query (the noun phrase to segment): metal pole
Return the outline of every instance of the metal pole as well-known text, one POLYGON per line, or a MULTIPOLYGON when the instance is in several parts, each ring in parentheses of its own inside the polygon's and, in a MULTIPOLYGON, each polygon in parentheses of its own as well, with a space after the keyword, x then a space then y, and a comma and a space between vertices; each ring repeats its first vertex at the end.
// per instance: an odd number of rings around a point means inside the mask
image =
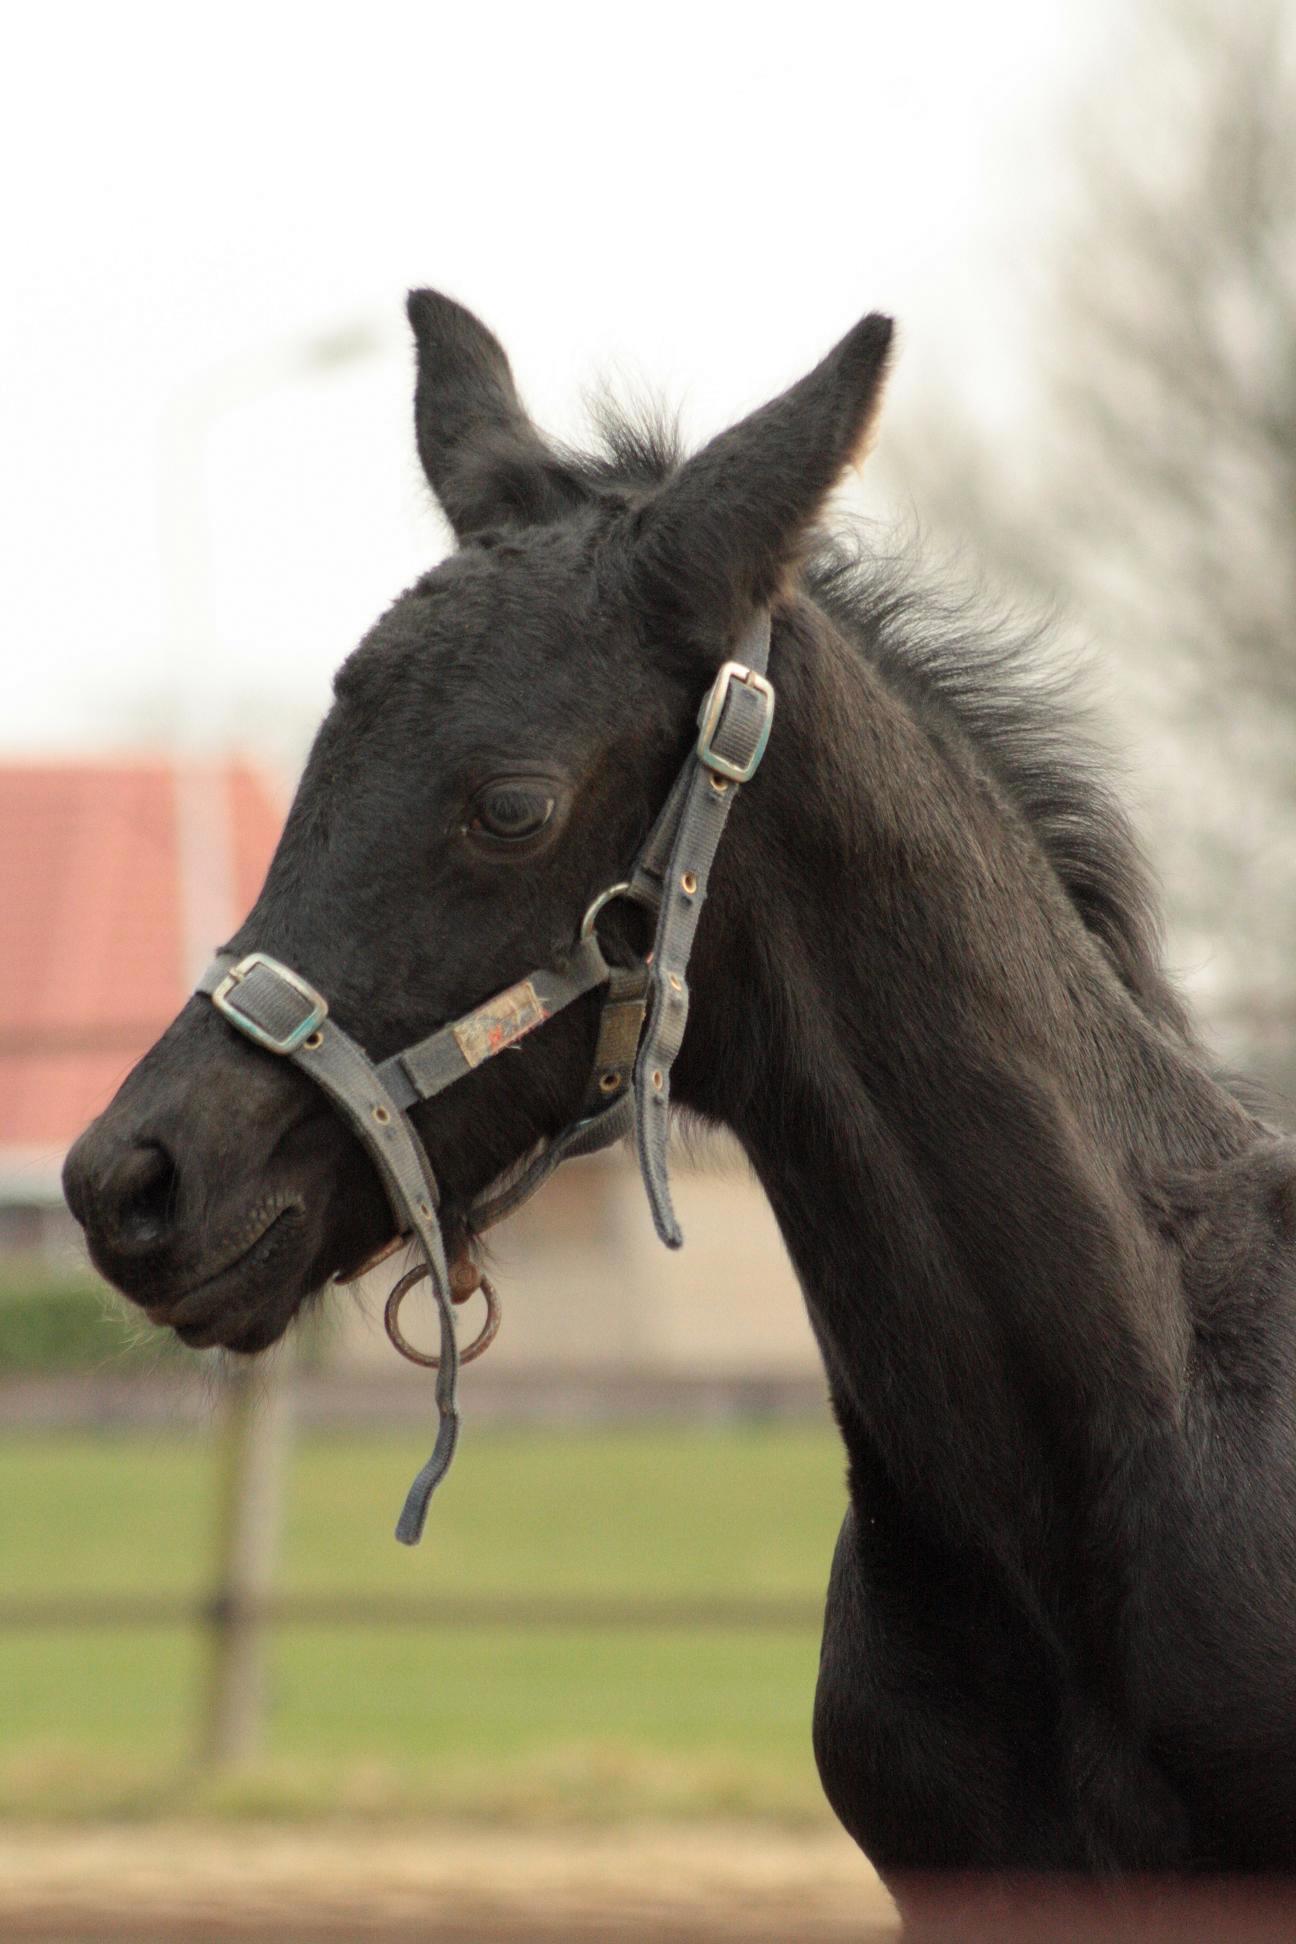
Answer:
POLYGON ((267 1630, 263 1617, 272 1589, 280 1533, 283 1485, 289 1445, 292 1394, 286 1347, 256 1365, 243 1360, 232 1366, 223 1387, 218 1448, 217 1579, 209 1607, 210 1650, 208 1687, 201 1756, 207 1766, 228 1767, 248 1761, 260 1748, 266 1686, 267 1630))
MULTIPOLYGON (((267 1359, 232 1360, 222 1381, 217 1452, 218 1502, 216 1584, 209 1606, 209 1669, 199 1758, 214 1767, 243 1763, 257 1752, 263 1723, 266 1670, 265 1608, 272 1588, 291 1420, 291 1356, 286 1346, 267 1359)), ((210 637, 203 468, 210 427, 222 412, 310 373, 323 373, 371 354, 379 340, 362 322, 310 338, 257 348, 207 370, 175 397, 161 425, 159 504, 168 637, 173 653, 205 661, 210 637)), ((211 724, 180 677, 175 690, 177 817, 187 973, 194 979, 241 914, 231 908, 231 806, 222 765, 210 750, 211 724)))

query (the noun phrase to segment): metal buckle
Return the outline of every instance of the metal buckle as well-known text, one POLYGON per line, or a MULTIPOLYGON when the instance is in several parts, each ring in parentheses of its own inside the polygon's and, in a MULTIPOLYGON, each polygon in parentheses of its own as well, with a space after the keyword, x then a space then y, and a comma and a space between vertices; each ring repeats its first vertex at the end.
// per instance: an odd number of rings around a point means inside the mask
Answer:
POLYGON ((237 1029, 269 1051, 283 1055, 294 1052, 322 1023, 328 1012, 327 1001, 299 974, 267 954, 254 951, 238 962, 219 983, 211 995, 213 1004, 237 1029), (264 968, 288 985, 308 1003, 308 1010, 302 1020, 294 1025, 284 1034, 276 1036, 233 1002, 231 996, 247 976, 258 967, 264 968))
POLYGON ((699 711, 699 734, 696 747, 697 758, 703 765, 730 781, 744 783, 750 780, 760 763, 769 739, 774 707, 774 691, 771 682, 744 664, 728 660, 722 666, 699 711), (754 751, 746 765, 734 763, 719 755, 713 747, 713 740, 720 727, 733 682, 740 682, 763 699, 764 715, 754 751))

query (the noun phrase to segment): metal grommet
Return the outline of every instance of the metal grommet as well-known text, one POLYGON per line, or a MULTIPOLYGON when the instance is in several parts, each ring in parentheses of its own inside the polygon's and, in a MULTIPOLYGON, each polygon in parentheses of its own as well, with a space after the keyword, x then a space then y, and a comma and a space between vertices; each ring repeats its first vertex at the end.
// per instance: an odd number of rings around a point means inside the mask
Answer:
POLYGON ((668 975, 668 982, 672 990, 677 993, 682 993, 683 989, 683 982, 680 976, 674 972, 668 975))
POLYGON ((664 1076, 661 1069, 655 1069, 651 1075, 651 1083, 655 1091, 659 1092, 663 1089, 664 1083, 664 1076))
POLYGON ((722 794, 727 791, 730 786, 730 779, 710 771, 708 779, 711 788, 718 794, 722 794))
MULTIPOLYGON (((404 1299, 416 1283, 430 1274, 426 1264, 419 1264, 400 1278, 387 1298, 384 1313, 384 1325, 390 1341, 400 1354, 417 1365, 434 1370, 440 1367, 440 1356, 419 1351, 405 1337, 400 1327, 399 1312, 404 1299)), ((459 1361, 461 1365, 472 1361, 484 1353, 497 1335, 501 1319, 499 1300, 490 1282, 483 1277, 480 1286, 487 1308, 487 1314, 481 1330, 476 1338, 459 1352, 459 1361)))
POLYGON ((323 1043, 323 1034, 317 1030, 309 1035, 302 1043, 302 1050, 309 1051, 317 1050, 323 1043))
POLYGON ((681 887, 686 894, 691 896, 696 892, 698 880, 695 873, 691 871, 685 871, 680 878, 681 887))
POLYGON ((386 1124, 390 1122, 391 1117, 388 1109, 380 1104, 372 1108, 372 1116, 375 1121, 381 1124, 386 1124))
POLYGON ((479 1290, 484 1274, 465 1251, 448 1269, 451 1302, 458 1306, 465 1302, 479 1290))
POLYGON ((600 1075, 598 1083, 601 1092, 608 1094, 615 1092, 622 1082, 619 1072, 609 1069, 600 1075))
POLYGON ((429 1202, 425 1200, 420 1200, 417 1204, 418 1212, 426 1218, 430 1219, 433 1215, 433 1211, 429 1202))

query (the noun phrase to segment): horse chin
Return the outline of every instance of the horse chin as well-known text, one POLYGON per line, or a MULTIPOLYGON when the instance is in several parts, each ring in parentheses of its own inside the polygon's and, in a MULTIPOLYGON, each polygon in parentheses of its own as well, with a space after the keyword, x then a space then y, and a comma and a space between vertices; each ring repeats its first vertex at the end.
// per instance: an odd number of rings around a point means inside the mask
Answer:
POLYGON ((240 1356, 255 1356, 270 1348, 282 1338, 296 1314, 302 1299, 294 1299, 279 1315, 262 1311, 255 1320, 231 1333, 228 1326, 174 1326, 176 1336, 189 1347, 195 1349, 219 1348, 240 1356))
POLYGON ((313 1287, 312 1256, 302 1208, 295 1203, 279 1211, 253 1243, 239 1257, 160 1304, 148 1306, 146 1312, 153 1323, 170 1328, 190 1348, 201 1349, 219 1347, 244 1355, 258 1354, 281 1338, 313 1287))

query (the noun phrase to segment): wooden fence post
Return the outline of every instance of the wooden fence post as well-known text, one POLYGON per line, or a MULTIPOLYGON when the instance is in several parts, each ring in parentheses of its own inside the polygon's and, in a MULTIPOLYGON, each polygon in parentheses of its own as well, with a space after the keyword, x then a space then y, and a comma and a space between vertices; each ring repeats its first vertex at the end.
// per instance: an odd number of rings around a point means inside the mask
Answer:
POLYGON ((259 1751, 264 1716, 268 1627, 266 1616, 278 1550, 291 1412, 291 1375, 289 1347, 283 1346, 268 1359, 233 1363, 224 1381, 218 1454, 217 1577, 209 1607, 210 1659, 201 1758, 208 1767, 228 1767, 247 1761, 259 1751))

